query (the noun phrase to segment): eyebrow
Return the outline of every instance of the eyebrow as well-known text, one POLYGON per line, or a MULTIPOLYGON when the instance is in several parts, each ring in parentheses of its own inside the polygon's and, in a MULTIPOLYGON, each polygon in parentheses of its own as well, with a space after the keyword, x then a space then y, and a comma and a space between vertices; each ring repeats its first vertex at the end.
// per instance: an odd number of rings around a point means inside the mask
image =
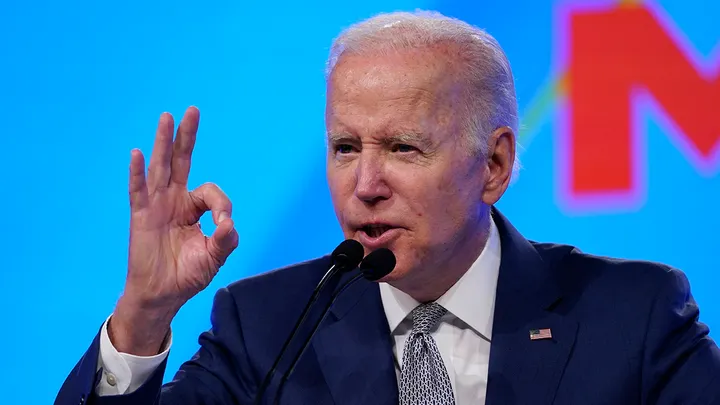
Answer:
MULTIPOLYGON (((422 148, 429 148, 432 146, 432 142, 428 137, 421 133, 417 132, 402 132, 387 137, 382 140, 383 143, 388 144, 409 144, 416 145, 422 148)), ((329 144, 336 144, 344 142, 357 142, 359 141, 358 137, 347 133, 327 133, 327 140, 329 144)))
POLYGON ((357 137, 347 133, 332 133, 328 132, 327 135, 327 140, 328 144, 337 144, 343 142, 357 142, 357 137))
POLYGON ((430 148, 432 145, 432 141, 426 136, 422 133, 416 132, 404 132, 389 136, 383 141, 388 144, 407 144, 416 145, 422 148, 430 148))

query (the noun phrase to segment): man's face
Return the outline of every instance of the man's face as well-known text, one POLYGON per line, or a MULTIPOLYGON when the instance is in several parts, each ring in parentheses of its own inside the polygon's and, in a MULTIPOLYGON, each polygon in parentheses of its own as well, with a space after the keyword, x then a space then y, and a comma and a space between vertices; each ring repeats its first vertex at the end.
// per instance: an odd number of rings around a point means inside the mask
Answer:
POLYGON ((475 246, 471 239, 480 237, 487 229, 487 206, 482 204, 483 192, 488 171, 487 160, 467 151, 461 139, 460 105, 464 102, 458 81, 454 79, 447 61, 420 51, 410 51, 387 56, 342 56, 329 81, 326 120, 328 135, 327 177, 336 214, 345 236, 360 241, 365 248, 366 254, 380 247, 387 247, 393 251, 397 259, 395 270, 382 281, 395 281, 415 273, 439 272, 468 246, 475 246))

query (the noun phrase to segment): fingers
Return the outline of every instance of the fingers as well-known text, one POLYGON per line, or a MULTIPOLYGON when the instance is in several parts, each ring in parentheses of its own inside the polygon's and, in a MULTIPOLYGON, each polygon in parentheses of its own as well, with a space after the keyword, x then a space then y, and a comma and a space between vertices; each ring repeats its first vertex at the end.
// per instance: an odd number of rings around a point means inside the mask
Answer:
POLYGON ((215 231, 207 241, 207 247, 208 251, 219 266, 223 265, 230 254, 238 245, 239 237, 237 232, 234 228, 234 222, 230 217, 232 213, 232 205, 226 194, 216 185, 212 183, 207 183, 190 192, 190 196, 196 208, 196 221, 205 212, 209 210, 212 211, 213 220, 216 225, 215 231))
POLYGON ((230 217, 232 213, 232 203, 224 192, 216 185, 212 183, 207 183, 190 192, 190 196, 196 209, 196 214, 197 218, 193 218, 196 222, 204 212, 211 211, 214 223, 218 226, 223 222, 223 220, 230 217))
POLYGON ((222 266, 225 262, 227 258, 235 249, 238 246, 239 236, 234 227, 234 223, 232 219, 228 218, 220 222, 215 231, 208 240, 207 245, 208 251, 219 266, 222 266))
POLYGON ((136 212, 148 206, 149 201, 145 175, 145 163, 143 153, 137 149, 133 149, 131 152, 131 158, 129 172, 129 198, 130 200, 131 212, 136 212))
POLYGON ((170 178, 171 182, 186 187, 191 164, 191 156, 195 143, 197 130, 199 123, 199 110, 195 107, 189 107, 186 111, 179 125, 176 139, 173 145, 170 178))
POLYGON ((159 189, 167 188, 170 179, 173 138, 173 132, 174 126, 173 117, 168 113, 163 113, 160 117, 156 133, 155 141, 148 170, 148 187, 150 194, 159 189))

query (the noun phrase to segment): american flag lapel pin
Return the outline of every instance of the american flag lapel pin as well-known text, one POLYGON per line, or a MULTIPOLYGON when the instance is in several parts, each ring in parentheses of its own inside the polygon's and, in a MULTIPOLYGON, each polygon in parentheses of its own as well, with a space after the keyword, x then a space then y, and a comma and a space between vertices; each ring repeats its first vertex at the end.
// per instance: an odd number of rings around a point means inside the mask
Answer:
POLYGON ((550 328, 546 328, 544 329, 530 329, 529 334, 530 340, 534 340, 551 339, 552 337, 551 329, 550 328))

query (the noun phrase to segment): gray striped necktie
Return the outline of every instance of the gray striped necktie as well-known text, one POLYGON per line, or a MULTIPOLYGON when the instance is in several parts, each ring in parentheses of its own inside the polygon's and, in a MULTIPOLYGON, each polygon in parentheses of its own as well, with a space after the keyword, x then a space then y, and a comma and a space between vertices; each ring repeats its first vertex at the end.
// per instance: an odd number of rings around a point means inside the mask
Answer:
POLYGON ((444 307, 434 302, 419 305, 411 313, 413 324, 411 333, 404 345, 401 373, 400 396, 400 405, 454 405, 455 401, 449 377, 436 343, 429 332, 447 311, 444 307))

